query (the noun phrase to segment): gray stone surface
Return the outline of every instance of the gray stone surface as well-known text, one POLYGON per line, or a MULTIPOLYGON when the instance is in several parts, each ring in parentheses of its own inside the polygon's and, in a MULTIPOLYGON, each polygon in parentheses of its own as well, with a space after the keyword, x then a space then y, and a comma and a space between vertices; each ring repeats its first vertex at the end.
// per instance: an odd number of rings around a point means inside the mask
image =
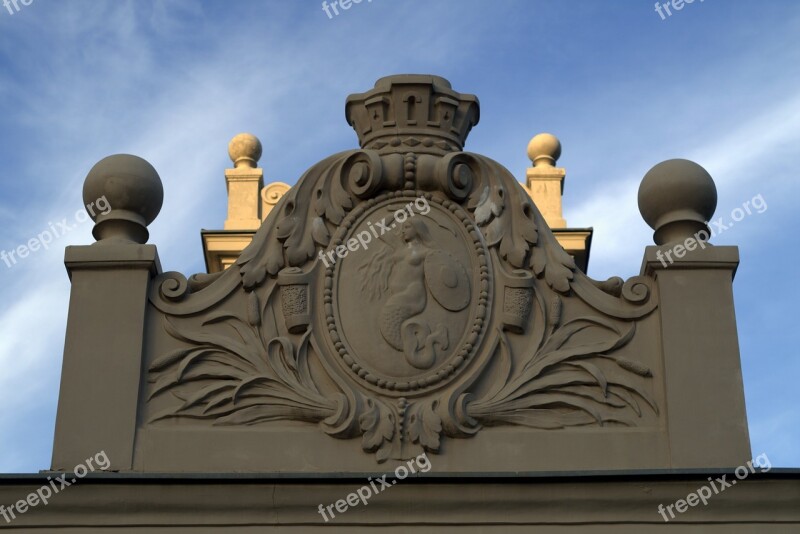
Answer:
MULTIPOLYGON (((333 155, 312 166, 280 200, 234 265, 220 274, 190 276, 161 271, 151 245, 135 244, 137 232, 129 225, 92 246, 69 249, 67 259, 73 283, 53 468, 68 469, 104 447, 118 471, 195 473, 262 472, 339 473, 367 472, 427 452, 437 473, 509 473, 527 471, 683 468, 735 468, 750 459, 731 285, 739 257, 735 247, 703 247, 662 264, 655 249, 647 249, 641 276, 597 281, 586 276, 559 245, 536 206, 511 173, 487 156, 462 151, 468 134, 479 118, 478 98, 454 91, 446 80, 435 76, 407 75, 380 79, 372 90, 347 98, 346 116, 362 147, 333 155), (125 248, 114 244, 124 233, 129 238, 125 248)), ((691 162, 666 162, 646 176, 639 202, 656 229, 670 226, 663 244, 688 237, 711 204, 694 197, 715 187, 691 162), (682 173, 663 210, 654 197, 672 173, 682 173)), ((160 184, 156 171, 111 158, 100 177, 94 169, 86 182, 106 184, 123 171, 140 178, 120 181, 119 198, 130 188, 140 192, 141 213, 158 213, 160 184)))
MULTIPOLYGON (((191 533, 316 532, 362 532, 378 529, 382 532, 491 532, 514 533, 586 532, 605 533, 679 532, 688 533, 795 533, 800 527, 800 471, 773 472, 753 475, 691 507, 665 522, 659 511, 659 504, 665 507, 709 484, 708 477, 735 480, 733 472, 571 474, 567 473, 533 476, 494 477, 480 476, 407 478, 385 489, 341 513, 325 522, 317 508, 340 501, 367 483, 367 475, 347 478, 243 476, 90 476, 53 498, 47 506, 31 509, 12 523, 17 532, 148 532, 191 533)), ((17 478, 0 477, 0 502, 13 502, 48 482, 44 476, 17 478)))

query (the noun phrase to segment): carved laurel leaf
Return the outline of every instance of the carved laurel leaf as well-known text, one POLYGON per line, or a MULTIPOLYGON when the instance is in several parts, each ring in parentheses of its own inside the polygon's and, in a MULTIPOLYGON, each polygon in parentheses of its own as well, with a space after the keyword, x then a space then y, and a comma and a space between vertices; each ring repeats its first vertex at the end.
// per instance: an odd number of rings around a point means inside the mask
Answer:
POLYGON ((347 211, 353 207, 353 203, 352 198, 342 185, 341 164, 344 158, 335 165, 330 165, 324 173, 324 178, 318 182, 313 198, 314 206, 314 210, 316 214, 323 217, 335 225, 339 225, 343 219, 347 211))
POLYGON ((324 247, 328 245, 330 241, 330 233, 322 218, 321 217, 317 217, 313 219, 312 228, 312 236, 315 242, 316 243, 324 247))
POLYGON ((480 163, 482 188, 478 187, 469 200, 469 207, 473 210, 476 224, 481 228, 488 246, 498 248, 499 256, 515 268, 531 268, 537 277, 543 276, 549 286, 562 293, 568 292, 577 267, 574 260, 561 246, 549 230, 544 219, 532 203, 528 195, 504 167, 488 158, 476 155, 476 160, 480 163))
POLYGON ((505 229, 504 226, 504 221, 499 217, 491 220, 484 228, 484 236, 488 246, 495 246, 500 242, 503 237, 505 229))
POLYGON ((183 404, 177 410, 174 408, 163 410, 153 416, 150 421, 153 422, 168 418, 179 417, 181 413, 186 411, 196 406, 202 401, 206 399, 210 396, 220 391, 229 390, 235 387, 234 381, 220 381, 211 384, 197 391, 185 399, 183 404))
MULTIPOLYGON (((216 419, 215 424, 220 425, 247 425, 290 418, 292 411, 283 406, 275 404, 257 404, 259 405, 250 406, 234 411, 234 412, 216 419)), ((298 419, 302 419, 301 414, 296 414, 298 419)))
MULTIPOLYGON (((634 424, 618 415, 616 411, 629 407, 641 418, 642 412, 635 396, 644 399, 658 412, 649 395, 631 379, 631 375, 644 376, 634 371, 631 361, 611 368, 611 374, 596 363, 606 359, 617 360, 615 355, 609 354, 628 343, 634 334, 635 322, 623 328, 601 317, 580 317, 569 321, 552 331, 542 345, 499 391, 468 405, 468 414, 485 424, 511 423, 542 428, 557 428, 582 424, 614 422, 625 424, 634 424), (596 341, 579 343, 572 342, 576 334, 589 329, 593 330, 596 341), (547 410, 554 410, 558 416, 546 416, 547 410), (567 414, 574 412, 585 415, 565 415, 564 408, 567 414)), ((641 372, 645 366, 634 366, 641 372)))
POLYGON ((576 396, 566 395, 557 391, 550 392, 545 390, 545 391, 535 393, 526 398, 526 408, 538 408, 550 406, 562 406, 581 410, 591 415, 597 423, 602 423, 604 419, 600 407, 603 406, 589 399, 576 396))
POLYGON ((565 427, 586 425, 595 423, 596 419, 590 414, 579 410, 557 409, 525 409, 512 412, 499 412, 484 420, 485 425, 511 424, 549 430, 565 428, 565 427))
POLYGON ((186 383, 197 380, 208 379, 226 379, 237 380, 241 378, 241 371, 222 364, 212 362, 208 362, 201 368, 192 369, 181 376, 178 371, 174 371, 167 373, 161 373, 156 380, 150 395, 151 399, 157 395, 169 390, 182 383, 186 383))
POLYGON ((306 261, 314 257, 316 249, 311 232, 306 232, 305 229, 301 230, 296 230, 285 242, 286 256, 289 266, 300 266, 306 263, 306 261))
POLYGON ((530 248, 539 242, 538 224, 534 217, 535 211, 530 201, 517 183, 511 195, 514 199, 514 208, 510 212, 510 227, 500 245, 500 254, 510 262, 514 267, 521 268, 526 266, 526 262, 530 248))
MULTIPOLYGON (((289 419, 319 422, 335 415, 340 401, 321 395, 310 374, 307 360, 310 330, 305 333, 296 348, 288 337, 276 336, 265 343, 260 320, 253 325, 230 313, 222 313, 204 320, 201 331, 178 326, 165 319, 165 328, 175 338, 193 346, 173 351, 155 361, 150 368, 155 382, 151 392, 151 397, 170 390, 178 397, 178 385, 189 392, 182 405, 157 414, 153 421, 166 417, 196 417, 213 419, 215 424, 250 424, 281 419, 289 419)), ((265 292, 267 301, 272 291, 271 285, 265 292)))
POLYGON ((600 391, 593 385, 570 385, 560 388, 560 391, 566 394, 575 395, 588 398, 600 403, 605 403, 615 408, 623 408, 627 405, 625 403, 609 395, 607 391, 600 391))
POLYGON ((557 328, 561 322, 563 310, 563 302, 560 296, 554 295, 550 298, 550 303, 547 310, 547 324, 551 331, 557 328))
POLYGON ((246 290, 251 290, 262 283, 266 278, 267 272, 272 275, 276 274, 283 266, 283 256, 281 244, 276 240, 270 240, 272 246, 267 249, 265 258, 263 264, 253 264, 242 268, 241 271, 243 281, 243 285, 246 290))
POLYGON ((373 399, 367 399, 367 408, 364 413, 360 416, 359 421, 360 427, 363 432, 362 447, 366 452, 372 452, 383 447, 385 443, 391 442, 395 431, 395 422, 393 414, 380 402, 373 399))
POLYGON ((271 340, 267 348, 267 358, 270 365, 274 371, 278 374, 278 378, 285 383, 290 383, 294 382, 293 377, 289 374, 289 370, 295 370, 296 364, 294 350, 290 340, 284 337, 278 337, 271 340))
POLYGON ((158 358, 152 362, 149 368, 150 371, 159 371, 181 360, 189 353, 193 351, 198 351, 198 349, 183 347, 185 348, 176 349, 158 358))
POLYGON ((418 443, 423 446, 426 450, 434 451, 438 451, 440 446, 440 436, 442 429, 442 423, 441 419, 435 412, 438 402, 434 399, 433 401, 414 404, 410 411, 408 422, 408 435, 412 443, 418 443))
POLYGON ((652 408, 655 413, 659 413, 659 410, 654 398, 646 391, 644 389, 630 383, 609 382, 609 394, 613 394, 616 395, 627 402, 623 397, 625 393, 633 393, 642 399, 652 408), (624 393, 620 395, 619 391, 623 391, 624 393))
POLYGON ((520 239, 515 236, 513 232, 509 232, 502 238, 500 245, 500 252, 501 256, 509 261, 509 263, 516 267, 521 267, 524 265, 530 246, 524 239, 520 239))
POLYGON ((494 217, 499 216, 502 212, 505 205, 503 197, 499 192, 500 187, 495 185, 491 187, 489 186, 484 187, 480 198, 474 212, 475 220, 478 225, 484 225, 490 221, 494 217))
POLYGON ((242 328, 236 328, 245 322, 238 318, 233 321, 227 321, 239 333, 241 342, 227 335, 209 330, 178 330, 169 318, 165 316, 164 323, 165 330, 173 337, 199 348, 214 349, 219 356, 225 360, 229 361, 232 367, 237 367, 241 364, 247 365, 254 373, 262 373, 268 370, 259 352, 263 349, 259 338, 250 326, 242 328))
POLYGON ((342 162, 354 151, 349 151, 330 156, 310 168, 290 191, 282 197, 267 220, 277 220, 272 224, 264 224, 236 261, 246 290, 251 290, 264 282, 267 274, 274 276, 285 266, 300 266, 315 256, 317 245, 326 246, 330 237, 326 222, 336 225, 340 223, 346 212, 354 206, 350 195, 342 186, 340 172, 342 162), (297 199, 312 199, 310 203, 297 201, 297 199))
POLYGON ((181 411, 187 410, 199 404, 214 394, 224 391, 230 391, 236 388, 236 383, 232 381, 218 381, 200 389, 186 398, 183 405, 178 409, 181 411))
POLYGON ((301 223, 300 214, 295 213, 295 208, 293 200, 293 195, 289 193, 291 196, 284 207, 284 211, 286 214, 275 226, 275 232, 276 236, 279 240, 284 241, 290 237, 296 230, 301 223))
POLYGON ((641 410, 638 403, 632 395, 628 391, 623 388, 619 387, 612 388, 611 394, 620 398, 627 404, 635 411, 637 415, 641 416, 641 410))
POLYGON ((504 385, 508 383, 512 375, 512 365, 511 354, 506 334, 499 326, 496 330, 497 334, 497 339, 496 344, 492 352, 494 365, 497 371, 497 375, 490 389, 484 397, 488 400, 495 399, 502 389, 504 385))
POLYGON ((319 391, 315 382, 313 381, 308 364, 308 348, 311 331, 309 328, 303 336, 297 351, 297 354, 295 370, 297 374, 300 383, 314 392, 319 394, 319 391))
POLYGON ((577 362, 569 362, 567 365, 580 368, 584 370, 594 378, 601 389, 604 396, 607 396, 608 383, 606 378, 602 371, 595 365, 589 362, 583 361, 579 361, 577 362))
POLYGON ((498 163, 482 156, 476 156, 480 168, 482 189, 477 189, 469 205, 474 205, 474 215, 476 223, 482 230, 489 247, 497 246, 499 255, 515 268, 525 268, 531 247, 538 242, 538 230, 535 218, 536 211, 525 193, 510 173, 498 163), (474 200, 476 194, 480 195, 477 201, 474 200))
POLYGON ((553 289, 561 293, 567 293, 570 289, 576 266, 573 258, 565 252, 561 246, 556 243, 543 243, 539 246, 534 247, 532 252, 530 265, 534 273, 538 276, 544 274, 544 278, 547 284, 553 289))

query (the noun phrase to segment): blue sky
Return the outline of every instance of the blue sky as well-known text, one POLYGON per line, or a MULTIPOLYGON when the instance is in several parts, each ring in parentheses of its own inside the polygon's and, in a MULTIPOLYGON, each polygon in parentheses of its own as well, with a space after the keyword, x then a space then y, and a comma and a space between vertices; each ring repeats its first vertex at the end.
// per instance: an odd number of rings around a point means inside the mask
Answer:
POLYGON ((447 77, 458 91, 479 95, 482 121, 472 132, 466 148, 496 158, 522 180, 528 163, 525 147, 531 136, 544 130, 556 134, 564 145, 560 165, 566 166, 565 216, 570 226, 595 228, 589 274, 595 278, 637 275, 652 232, 638 214, 636 194, 640 179, 653 164, 676 156, 702 164, 715 179, 719 193, 718 217, 760 194, 767 205, 712 241, 740 246, 741 260, 734 288, 753 456, 766 452, 774 466, 800 467, 799 350, 794 301, 800 296, 787 268, 800 263, 796 236, 800 134, 800 3, 793 0, 697 0, 662 21, 651 0, 488 1, 366 0, 329 19, 318 0, 212 2, 208 1, 36 0, 12 14, 0 6, 0 250, 11 250, 66 217, 75 229, 9 268, 0 262, 0 472, 33 472, 49 467, 69 292, 63 261, 64 246, 91 243, 91 222, 77 223, 83 178, 94 163, 110 153, 134 153, 152 162, 164 181, 165 201, 160 217, 150 226, 151 242, 158 246, 164 269, 192 273, 204 270, 199 230, 221 228, 226 208, 223 170, 228 167, 227 142, 239 131, 253 132, 263 141, 265 178, 293 184, 305 169, 328 154, 358 145, 344 118, 344 97, 370 88, 378 77, 400 73, 431 73, 447 77))

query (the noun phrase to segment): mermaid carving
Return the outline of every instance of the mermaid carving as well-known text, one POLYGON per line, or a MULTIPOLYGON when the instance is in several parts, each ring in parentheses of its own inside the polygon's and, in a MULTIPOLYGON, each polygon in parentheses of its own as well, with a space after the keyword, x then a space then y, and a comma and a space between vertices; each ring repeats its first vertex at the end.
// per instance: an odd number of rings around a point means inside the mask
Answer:
POLYGON ((450 253, 432 248, 434 244, 428 225, 420 218, 405 221, 400 228, 400 236, 394 230, 381 235, 380 239, 387 245, 375 253, 370 260, 359 268, 365 279, 362 289, 372 299, 379 299, 385 294, 389 295, 381 309, 379 317, 379 328, 383 338, 390 346, 404 354, 407 362, 416 369, 430 369, 436 362, 437 356, 449 348, 450 341, 447 329, 442 323, 432 329, 422 317, 428 305, 428 291, 441 306, 450 311, 458 311, 465 308, 470 302, 469 278, 463 265, 450 253))

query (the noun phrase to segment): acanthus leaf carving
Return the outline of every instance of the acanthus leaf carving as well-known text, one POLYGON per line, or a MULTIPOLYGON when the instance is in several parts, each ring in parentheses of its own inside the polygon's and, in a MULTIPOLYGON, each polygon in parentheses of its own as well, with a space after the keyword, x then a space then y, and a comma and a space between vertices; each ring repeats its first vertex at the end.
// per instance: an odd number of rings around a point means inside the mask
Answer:
POLYGON ((363 433, 362 442, 362 448, 368 452, 376 452, 376 457, 379 462, 383 462, 390 457, 392 445, 392 441, 395 436, 395 416, 382 402, 367 398, 366 409, 359 419, 360 428, 363 433))
POLYGON ((427 451, 438 452, 440 447, 440 438, 443 428, 441 418, 436 412, 439 400, 430 400, 432 401, 414 403, 408 412, 408 436, 411 442, 419 444, 427 451))
POLYGON ((576 267, 574 260, 563 249, 549 232, 540 236, 539 228, 545 226, 544 220, 521 187, 505 168, 492 160, 481 156, 474 157, 481 162, 482 174, 481 190, 473 192, 473 198, 469 204, 473 210, 476 223, 482 228, 488 245, 492 247, 497 246, 499 254, 512 268, 531 268, 535 276, 543 276, 550 287, 562 293, 569 292, 576 267))

